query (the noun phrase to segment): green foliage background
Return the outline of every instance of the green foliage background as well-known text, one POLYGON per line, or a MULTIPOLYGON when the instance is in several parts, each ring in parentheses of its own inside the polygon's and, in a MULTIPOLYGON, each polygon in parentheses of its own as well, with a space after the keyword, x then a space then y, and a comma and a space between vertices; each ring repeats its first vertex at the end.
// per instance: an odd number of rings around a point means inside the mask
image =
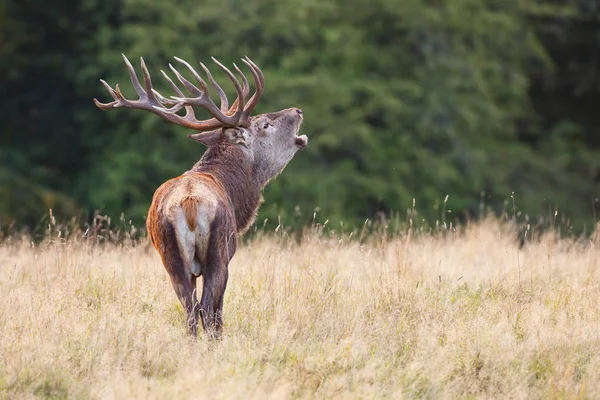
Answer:
POLYGON ((98 79, 121 83, 127 95, 132 93, 120 52, 134 60, 143 55, 160 90, 160 72, 175 55, 194 63, 216 57, 229 64, 248 54, 264 71, 268 86, 257 113, 296 106, 305 112, 304 132, 309 136, 310 145, 293 160, 282 175, 267 188, 259 219, 295 224, 310 222, 316 209, 320 218, 355 226, 382 213, 404 215, 415 200, 420 217, 432 222, 440 218, 445 196, 453 217, 477 216, 481 203, 500 211, 514 192, 517 208, 534 217, 552 217, 556 209, 580 228, 591 223, 600 215, 600 65, 600 3, 589 0, 292 0, 202 0, 66 0, 51 2, 39 0, 1 0, 0 5, 0 175, 0 224, 36 225, 50 207, 57 214, 87 216, 95 209, 142 223, 154 190, 164 181, 185 171, 202 155, 203 147, 186 139, 187 132, 151 114, 129 109, 102 112, 93 105, 92 98, 110 99, 98 79))

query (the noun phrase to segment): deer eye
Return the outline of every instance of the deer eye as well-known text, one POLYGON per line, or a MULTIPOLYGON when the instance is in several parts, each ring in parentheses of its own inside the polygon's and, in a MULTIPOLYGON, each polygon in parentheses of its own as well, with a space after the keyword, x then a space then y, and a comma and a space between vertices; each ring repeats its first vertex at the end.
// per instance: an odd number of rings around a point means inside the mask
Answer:
POLYGON ((263 129, 267 129, 270 125, 271 127, 271 124, 267 122, 268 123, 266 123, 263 125, 263 129))

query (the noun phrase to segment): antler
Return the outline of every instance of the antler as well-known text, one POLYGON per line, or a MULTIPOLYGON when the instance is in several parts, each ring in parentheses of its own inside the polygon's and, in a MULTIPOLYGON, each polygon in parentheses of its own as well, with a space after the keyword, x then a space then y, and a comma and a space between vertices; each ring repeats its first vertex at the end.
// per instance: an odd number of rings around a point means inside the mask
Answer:
POLYGON ((131 82, 140 99, 134 100, 126 99, 121 92, 118 83, 114 89, 103 80, 100 80, 115 101, 108 103, 101 103, 94 98, 95 105, 104 110, 121 107, 140 109, 149 111, 177 125, 202 131, 212 130, 222 127, 248 126, 250 121, 250 115, 258 102, 264 90, 264 76, 260 68, 247 57, 242 60, 252 73, 256 87, 256 91, 247 103, 246 99, 250 90, 247 80, 242 71, 234 64, 235 69, 242 80, 242 85, 230 70, 212 56, 212 60, 225 72, 232 82, 237 92, 237 97, 230 109, 226 94, 214 79, 208 68, 203 63, 199 63, 213 88, 218 92, 220 100, 220 108, 210 99, 206 83, 189 63, 175 56, 175 60, 186 66, 201 88, 199 88, 186 79, 169 63, 170 68, 180 82, 195 97, 185 97, 183 93, 164 71, 161 72, 177 96, 165 97, 153 88, 150 75, 143 59, 139 58, 144 78, 144 87, 140 84, 135 71, 126 56, 122 55, 130 76, 131 82), (207 120, 200 120, 196 119, 193 106, 198 106, 207 110, 214 117, 207 120), (187 111, 184 116, 175 114, 183 108, 187 111))

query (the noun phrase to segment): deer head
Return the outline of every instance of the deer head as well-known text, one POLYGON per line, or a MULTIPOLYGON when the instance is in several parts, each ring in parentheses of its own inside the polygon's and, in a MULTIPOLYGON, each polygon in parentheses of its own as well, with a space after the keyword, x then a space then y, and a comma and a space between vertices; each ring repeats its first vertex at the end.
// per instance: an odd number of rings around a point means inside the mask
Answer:
POLYGON ((252 73, 256 88, 255 93, 248 99, 250 90, 247 79, 235 63, 234 67, 241 80, 241 83, 230 70, 214 58, 211 58, 217 65, 231 80, 237 93, 237 98, 231 106, 225 93, 204 64, 199 63, 211 85, 220 97, 220 108, 210 99, 207 84, 190 64, 179 58, 174 59, 186 67, 197 82, 198 87, 183 76, 169 63, 170 68, 181 84, 191 93, 193 97, 186 97, 181 90, 165 72, 160 70, 176 95, 167 98, 153 88, 151 78, 143 58, 140 59, 145 85, 140 84, 135 71, 128 59, 123 55, 133 86, 139 97, 138 101, 124 98, 117 83, 114 89, 103 80, 101 81, 115 101, 108 103, 101 103, 94 98, 95 105, 104 110, 123 107, 149 111, 174 124, 199 131, 198 133, 187 135, 191 139, 205 145, 209 148, 199 163, 212 162, 222 154, 232 153, 233 147, 240 163, 251 167, 258 175, 262 185, 281 172, 297 151, 305 147, 308 141, 306 135, 297 136, 303 118, 302 111, 296 108, 292 108, 251 117, 251 113, 257 104, 264 90, 264 77, 260 68, 247 57, 241 60, 252 73), (205 109, 214 117, 207 120, 197 120, 194 111, 194 105, 205 109), (180 110, 185 110, 185 115, 178 115, 180 110))

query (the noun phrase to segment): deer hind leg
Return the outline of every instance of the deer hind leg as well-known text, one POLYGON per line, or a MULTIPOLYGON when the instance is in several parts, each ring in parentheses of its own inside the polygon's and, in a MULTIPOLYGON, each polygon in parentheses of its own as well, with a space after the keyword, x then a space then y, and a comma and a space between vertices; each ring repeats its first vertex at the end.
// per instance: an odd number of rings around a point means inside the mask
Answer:
POLYGON ((196 295, 196 277, 190 274, 185 274, 183 270, 179 270, 174 273, 170 273, 171 282, 180 301, 186 312, 186 318, 187 330, 190 335, 197 338, 198 319, 200 310, 196 295))
POLYGON ((220 338, 222 330, 222 316, 223 298, 227 283, 228 275, 227 264, 221 264, 217 266, 213 264, 216 268, 209 268, 203 276, 204 280, 203 285, 203 290, 200 305, 200 309, 204 330, 210 338, 220 338))
POLYGON ((215 226, 220 222, 217 218, 213 224, 213 234, 210 239, 207 254, 207 263, 203 271, 203 290, 200 303, 200 310, 204 329, 210 338, 220 338, 222 331, 223 323, 222 319, 223 299, 226 288, 228 277, 228 265, 236 250, 237 238, 234 228, 229 225, 219 227, 215 226), (218 230, 222 232, 215 232, 218 230))
POLYGON ((165 267, 170 277, 174 290, 186 313, 186 320, 188 333, 196 338, 197 331, 199 312, 199 306, 196 295, 196 277, 191 273, 191 269, 189 265, 189 254, 182 247, 178 240, 175 228, 172 223, 166 222, 161 230, 163 234, 161 242, 162 246, 157 246, 165 267))

